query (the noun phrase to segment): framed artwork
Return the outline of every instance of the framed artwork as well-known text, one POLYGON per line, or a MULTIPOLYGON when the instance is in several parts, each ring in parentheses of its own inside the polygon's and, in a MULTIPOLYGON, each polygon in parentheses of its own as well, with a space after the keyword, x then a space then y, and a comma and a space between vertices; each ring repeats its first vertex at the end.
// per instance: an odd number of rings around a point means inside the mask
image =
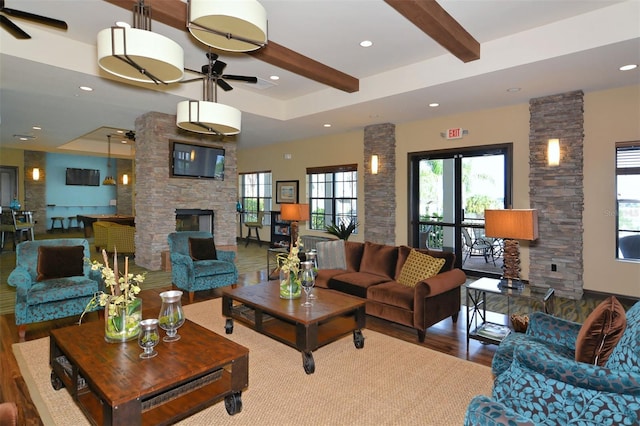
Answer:
POLYGON ((291 181, 276 181, 276 204, 283 204, 292 203, 297 204, 299 199, 299 180, 295 180, 291 181))

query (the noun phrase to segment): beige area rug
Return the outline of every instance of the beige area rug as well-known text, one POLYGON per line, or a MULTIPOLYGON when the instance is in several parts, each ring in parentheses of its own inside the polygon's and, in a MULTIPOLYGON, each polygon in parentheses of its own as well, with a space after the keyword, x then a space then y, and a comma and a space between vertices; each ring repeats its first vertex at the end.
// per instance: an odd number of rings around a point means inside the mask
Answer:
MULTIPOLYGON (((364 329, 365 344, 363 349, 355 349, 351 334, 314 352, 316 369, 313 375, 305 374, 299 352, 236 323, 233 334, 226 336, 250 349, 249 388, 242 394, 243 410, 234 416, 228 416, 223 401, 182 421, 181 425, 377 425, 419 424, 424 425, 462 425, 466 407, 473 396, 480 394, 489 395, 492 387, 492 376, 489 368, 364 329)), ((66 390, 54 391, 50 384, 50 370, 48 364, 49 342, 47 338, 12 345, 13 349, 32 397, 46 425, 87 425, 87 421, 66 390)), ((193 321, 224 335, 224 318, 221 314, 221 302, 219 298, 183 307, 186 317, 193 321)), ((156 350, 162 351, 162 342, 156 350)))

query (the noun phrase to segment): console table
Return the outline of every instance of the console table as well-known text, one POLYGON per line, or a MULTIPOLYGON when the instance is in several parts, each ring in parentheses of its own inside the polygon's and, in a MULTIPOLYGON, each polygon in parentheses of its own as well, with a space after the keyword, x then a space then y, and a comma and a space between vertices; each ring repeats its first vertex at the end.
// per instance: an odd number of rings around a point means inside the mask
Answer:
POLYGON ((531 302, 537 301, 542 304, 545 313, 549 313, 553 311, 554 289, 550 288, 545 291, 537 291, 526 284, 522 289, 509 288, 501 286, 499 279, 481 278, 465 285, 466 291, 467 321, 467 352, 468 352, 470 339, 478 340, 490 344, 499 344, 504 336, 491 335, 488 333, 483 333, 483 328, 488 327, 496 330, 503 329, 505 326, 488 321, 486 311, 486 297, 487 293, 494 294, 507 298, 507 316, 510 317, 511 303, 511 298, 521 299, 525 299, 531 302))

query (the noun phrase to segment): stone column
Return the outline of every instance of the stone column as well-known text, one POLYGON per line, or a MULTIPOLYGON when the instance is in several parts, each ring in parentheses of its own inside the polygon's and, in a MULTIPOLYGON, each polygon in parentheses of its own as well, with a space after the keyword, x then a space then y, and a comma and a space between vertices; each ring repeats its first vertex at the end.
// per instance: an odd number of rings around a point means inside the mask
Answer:
POLYGON ((364 169, 362 173, 364 177, 365 209, 364 215, 366 224, 364 240, 373 242, 392 245, 396 244, 395 232, 396 220, 395 175, 396 158, 395 153, 396 144, 395 135, 395 125, 391 123, 366 126, 364 130, 364 169), (374 153, 379 159, 379 169, 377 174, 371 174, 371 157, 374 153))
POLYGON ((36 235, 46 233, 49 225, 46 219, 46 170, 46 153, 39 151, 31 151, 25 150, 24 153, 24 204, 21 209, 32 211, 35 222, 36 220, 35 231, 36 235), (40 168, 40 180, 34 181, 32 177, 32 172, 34 167, 40 168))
POLYGON ((583 91, 574 91, 530 100, 530 207, 538 210, 539 222, 539 237, 537 241, 530 243, 530 266, 529 281, 533 287, 545 288, 554 287, 558 296, 577 299, 582 298, 583 288, 583 216, 584 204, 583 181, 583 142, 584 136, 583 91), (559 166, 548 166, 547 161, 547 145, 550 138, 560 139, 561 158, 559 166), (552 271, 552 264, 556 265, 556 271, 552 271))

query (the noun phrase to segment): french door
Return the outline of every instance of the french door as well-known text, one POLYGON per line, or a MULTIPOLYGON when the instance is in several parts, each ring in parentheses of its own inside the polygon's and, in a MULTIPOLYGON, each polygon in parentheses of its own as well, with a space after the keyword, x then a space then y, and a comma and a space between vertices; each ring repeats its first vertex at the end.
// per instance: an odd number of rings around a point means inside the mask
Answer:
POLYGON ((456 266, 476 275, 497 276, 501 274, 502 260, 502 241, 484 236, 484 209, 501 209, 511 205, 512 159, 512 144, 495 145, 423 152, 410 154, 409 199, 409 242, 415 247, 454 252, 456 256, 456 266))

